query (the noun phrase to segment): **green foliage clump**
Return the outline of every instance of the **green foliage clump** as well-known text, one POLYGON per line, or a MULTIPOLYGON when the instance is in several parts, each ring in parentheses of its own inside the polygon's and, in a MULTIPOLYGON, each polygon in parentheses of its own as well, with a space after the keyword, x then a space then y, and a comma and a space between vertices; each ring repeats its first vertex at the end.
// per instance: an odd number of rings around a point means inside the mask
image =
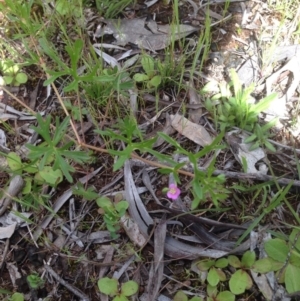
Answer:
POLYGON ((102 293, 111 297, 114 297, 112 301, 126 301, 130 300, 126 297, 129 297, 137 293, 139 288, 138 284, 134 281, 128 281, 122 284, 119 290, 119 284, 117 279, 105 277, 105 278, 100 279, 98 282, 98 287, 101 293, 102 293))
MULTIPOLYGON (((274 126, 277 121, 276 119, 271 121, 262 127, 258 125, 258 117, 260 113, 268 108, 272 102, 276 99, 277 95, 276 92, 260 100, 257 104, 251 103, 251 94, 254 90, 254 84, 250 85, 249 87, 243 88, 234 69, 230 69, 231 84, 223 83, 219 84, 218 93, 212 97, 206 99, 205 104, 206 108, 213 116, 215 122, 222 132, 235 127, 252 132, 253 134, 247 139, 246 143, 253 143, 251 149, 254 149, 260 146, 266 146, 270 151, 275 151, 274 147, 267 141, 270 135, 269 131, 272 126, 274 126)), ((200 92, 205 95, 213 91, 213 83, 208 83, 200 92)))
POLYGON ((19 86, 20 84, 24 84, 27 82, 28 78, 26 74, 26 73, 20 71, 20 66, 12 61, 10 60, 1 60, 0 63, 0 71, 3 75, 3 79, 6 85, 19 86))

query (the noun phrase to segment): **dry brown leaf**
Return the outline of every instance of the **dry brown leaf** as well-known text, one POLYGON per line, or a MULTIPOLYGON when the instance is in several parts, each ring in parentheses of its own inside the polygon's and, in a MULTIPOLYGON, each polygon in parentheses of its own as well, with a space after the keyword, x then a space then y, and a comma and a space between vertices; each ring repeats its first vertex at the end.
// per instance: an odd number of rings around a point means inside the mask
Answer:
POLYGON ((171 125, 180 133, 189 139, 198 144, 201 146, 206 146, 211 144, 213 140, 212 139, 210 135, 204 127, 198 124, 196 124, 190 121, 186 118, 180 115, 181 114, 177 114, 175 115, 171 115, 171 125))

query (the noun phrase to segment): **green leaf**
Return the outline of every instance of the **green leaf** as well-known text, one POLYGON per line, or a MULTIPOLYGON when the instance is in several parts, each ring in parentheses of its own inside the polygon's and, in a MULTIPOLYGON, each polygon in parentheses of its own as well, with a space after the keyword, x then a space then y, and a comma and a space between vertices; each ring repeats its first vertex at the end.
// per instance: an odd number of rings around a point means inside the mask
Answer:
POLYGON ((216 259, 215 266, 215 267, 220 268, 224 268, 228 266, 228 259, 226 258, 221 258, 217 260, 216 259))
POLYGON ((25 185, 23 189, 22 190, 22 194, 24 194, 25 195, 30 193, 32 189, 32 179, 31 177, 27 177, 23 180, 25 180, 25 185))
POLYGON ((276 149, 267 139, 264 143, 268 150, 270 150, 270 151, 275 153, 276 151, 276 149))
POLYGON ((113 170, 114 172, 118 170, 124 165, 126 160, 129 159, 130 155, 131 154, 125 154, 121 156, 119 156, 119 157, 116 162, 115 162, 113 166, 113 170))
POLYGON ((4 75, 3 78, 6 84, 8 85, 12 83, 14 78, 12 77, 14 76, 4 75))
POLYGON ((272 239, 265 242, 264 246, 265 250, 268 255, 268 256, 277 261, 281 262, 285 262, 287 259, 288 254, 289 252, 289 248, 286 242, 283 240, 276 238, 274 239, 272 239))
POLYGON ((289 244, 290 248, 293 246, 299 250, 300 250, 300 230, 296 229, 293 229, 290 235, 289 236, 289 244))
POLYGON ((63 174, 70 183, 73 183, 73 179, 69 171, 74 172, 75 169, 67 163, 65 159, 58 154, 57 155, 53 168, 54 170, 59 167, 63 174))
POLYGON ((65 0, 57 0, 55 8, 58 13, 62 15, 62 16, 67 14, 70 10, 70 8, 67 1, 65 0))
POLYGON ((18 83, 23 84, 27 82, 28 78, 26 74, 24 73, 18 73, 15 78, 15 79, 18 83))
POLYGON ((106 277, 101 279, 98 281, 98 287, 101 293, 111 296, 115 296, 118 292, 118 283, 117 279, 113 278, 110 278, 106 277))
POLYGON ((61 182, 62 182, 63 178, 63 175, 60 169, 53 170, 52 167, 48 166, 45 166, 44 169, 39 172, 41 177, 45 180, 45 182, 52 186, 55 186, 61 182))
POLYGON ((141 73, 138 73, 134 75, 133 78, 136 82, 142 82, 147 81, 149 80, 149 76, 145 74, 141 73))
POLYGON ((173 301, 188 301, 188 298, 186 294, 182 291, 178 291, 175 295, 173 299, 173 301))
POLYGON ((215 268, 213 266, 209 271, 207 276, 207 280, 210 285, 212 286, 216 286, 219 282, 220 281, 219 276, 215 268))
POLYGON ((286 289, 289 294, 296 293, 294 292, 300 291, 300 280, 299 282, 300 276, 300 268, 292 265, 290 264, 288 264, 286 268, 285 275, 285 283, 286 289))
POLYGON ((97 205, 102 208, 104 209, 105 208, 113 207, 111 200, 107 197, 103 196, 104 197, 101 197, 97 199, 96 200, 97 205))
POLYGON ((161 76, 159 75, 154 76, 153 78, 151 78, 150 82, 151 86, 155 87, 156 89, 161 83, 161 76))
POLYGON ((124 283, 123 283, 121 287, 121 292, 126 296, 131 296, 137 293, 138 289, 139 286, 138 286, 137 282, 133 281, 128 281, 124 283))
POLYGON ((116 209, 120 214, 122 216, 124 215, 126 210, 128 209, 129 205, 130 204, 126 201, 122 201, 118 202, 115 206, 116 209))
POLYGON ((277 97, 277 93, 272 93, 274 94, 271 94, 262 99, 256 104, 252 106, 251 107, 251 111, 256 113, 257 114, 258 114, 265 110, 270 106, 271 102, 273 102, 277 97))
POLYGON ((254 264, 256 257, 255 252, 253 251, 247 251, 243 254, 242 258, 242 262, 241 260, 243 266, 247 268, 249 268, 254 264))
POLYGON ((234 301, 235 299, 235 295, 228 291, 222 291, 224 292, 220 292, 217 296, 216 301, 234 301))
POLYGON ((293 249, 290 254, 289 263, 297 267, 300 267, 300 255, 299 251, 297 251, 294 249, 293 249))
POLYGON ((218 290, 216 286, 211 286, 208 282, 207 289, 207 294, 209 297, 213 297, 217 295, 218 291, 218 290))
POLYGON ((196 263, 198 269, 202 271, 206 271, 208 270, 215 264, 215 260, 207 259, 201 261, 196 263))
POLYGON ((236 268, 238 268, 242 267, 242 265, 238 257, 234 255, 230 255, 229 257, 228 255, 228 263, 232 266, 236 268))
POLYGON ((9 152, 7 156, 7 162, 11 170, 15 172, 16 171, 18 171, 17 175, 22 173, 22 169, 21 171, 23 165, 22 164, 20 156, 13 152, 9 152))
POLYGON ((259 273, 267 273, 271 271, 272 271, 272 261, 271 259, 267 257, 268 258, 263 258, 258 260, 253 264, 252 269, 254 272, 259 273))
POLYGON ((226 275, 223 271, 224 270, 218 269, 216 269, 216 270, 218 274, 219 280, 223 282, 227 280, 226 275))
POLYGON ((252 135, 245 139, 245 143, 248 143, 252 142, 257 139, 257 135, 256 134, 252 134, 252 135))
POLYGON ((154 61, 152 57, 147 55, 145 55, 144 57, 143 55, 141 62, 142 66, 146 73, 150 78, 152 78, 155 72, 154 71, 154 61))
POLYGON ((252 280, 248 273, 246 271, 239 269, 241 270, 237 270, 231 277, 229 281, 229 286, 232 293, 236 295, 244 293, 246 289, 248 289, 252 287, 252 280))
POLYGON ((24 301, 24 295, 20 293, 17 292, 15 293, 11 296, 11 301, 24 301))

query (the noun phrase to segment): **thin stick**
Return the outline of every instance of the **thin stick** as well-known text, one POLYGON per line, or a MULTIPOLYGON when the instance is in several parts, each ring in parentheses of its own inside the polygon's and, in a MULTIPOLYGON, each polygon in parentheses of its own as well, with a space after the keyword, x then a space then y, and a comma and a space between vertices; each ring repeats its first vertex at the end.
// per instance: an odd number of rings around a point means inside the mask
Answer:
POLYGON ((48 273, 56 279, 59 283, 65 287, 75 295, 82 301, 90 301, 89 297, 82 292, 78 289, 74 287, 59 276, 48 264, 44 264, 44 267, 48 273))

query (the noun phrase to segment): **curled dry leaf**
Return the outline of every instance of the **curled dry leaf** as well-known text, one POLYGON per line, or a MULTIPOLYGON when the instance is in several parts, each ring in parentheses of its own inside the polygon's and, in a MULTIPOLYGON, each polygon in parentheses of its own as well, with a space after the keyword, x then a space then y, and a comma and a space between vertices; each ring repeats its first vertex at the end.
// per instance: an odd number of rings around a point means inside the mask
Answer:
POLYGON ((206 146, 211 144, 213 140, 212 139, 210 135, 204 127, 198 124, 192 122, 187 119, 181 115, 179 114, 175 114, 177 115, 170 115, 172 121, 171 122, 172 127, 174 128, 180 133, 189 139, 198 144, 201 146, 206 146))

